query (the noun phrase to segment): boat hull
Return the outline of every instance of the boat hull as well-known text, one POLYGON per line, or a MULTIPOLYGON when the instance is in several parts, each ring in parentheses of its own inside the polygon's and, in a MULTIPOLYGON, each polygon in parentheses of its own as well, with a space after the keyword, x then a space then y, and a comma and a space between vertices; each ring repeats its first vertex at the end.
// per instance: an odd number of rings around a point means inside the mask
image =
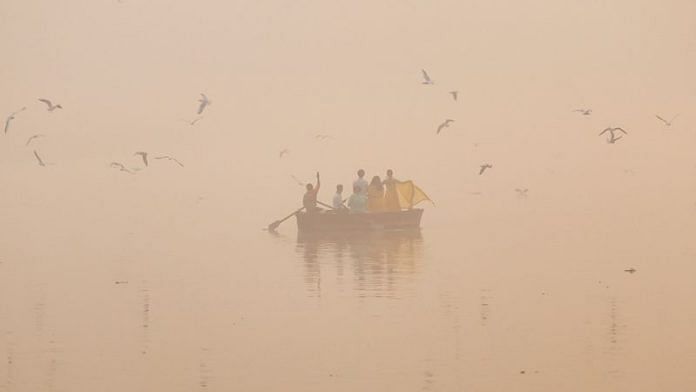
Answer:
POLYGON ((331 231, 372 231, 395 230, 410 230, 420 228, 420 224, 423 212, 422 208, 401 211, 366 213, 332 212, 304 213, 296 214, 298 230, 306 232, 331 231))

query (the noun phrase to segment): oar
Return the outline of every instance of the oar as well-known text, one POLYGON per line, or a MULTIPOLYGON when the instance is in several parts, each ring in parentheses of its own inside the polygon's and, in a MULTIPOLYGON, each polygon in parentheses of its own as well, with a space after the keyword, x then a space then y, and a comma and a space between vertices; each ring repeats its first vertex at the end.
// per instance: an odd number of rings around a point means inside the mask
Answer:
POLYGON ((270 231, 275 231, 276 228, 282 223, 290 218, 294 216, 305 208, 306 207, 301 207, 295 211, 284 218, 277 220, 272 223, 268 225, 267 230, 270 231))
POLYGON ((327 204, 320 201, 317 201, 317 203, 323 206, 333 210, 334 209, 336 209, 332 206, 327 204))

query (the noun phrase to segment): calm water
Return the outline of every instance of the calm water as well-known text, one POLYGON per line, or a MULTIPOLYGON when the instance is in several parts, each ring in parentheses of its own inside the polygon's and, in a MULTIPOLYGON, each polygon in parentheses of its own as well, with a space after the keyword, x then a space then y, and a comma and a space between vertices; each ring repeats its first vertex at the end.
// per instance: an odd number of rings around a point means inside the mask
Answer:
POLYGON ((0 391, 231 391, 295 390, 300 391, 504 391, 633 391, 680 390, 696 384, 695 287, 693 232, 696 207, 685 197, 664 208, 651 207, 646 196, 618 206, 558 206, 550 210, 544 196, 531 192, 528 198, 467 195, 464 209, 453 209, 454 198, 426 208, 422 232, 344 237, 298 237, 292 220, 284 224, 276 236, 259 229, 275 217, 247 216, 233 221, 233 208, 214 195, 177 197, 161 205, 154 189, 144 189, 155 201, 120 193, 98 201, 66 191, 57 193, 52 201, 38 195, 13 199, 3 238, 0 257, 0 391), (84 198, 81 208, 59 208, 80 198, 84 198), (120 214, 114 214, 108 205, 119 202, 120 214))

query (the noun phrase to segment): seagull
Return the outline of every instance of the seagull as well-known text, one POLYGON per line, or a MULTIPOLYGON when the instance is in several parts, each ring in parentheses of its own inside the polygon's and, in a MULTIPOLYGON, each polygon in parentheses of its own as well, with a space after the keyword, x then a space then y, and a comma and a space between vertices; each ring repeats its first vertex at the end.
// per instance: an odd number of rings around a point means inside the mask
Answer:
POLYGON ((59 104, 53 105, 51 101, 47 99, 39 98, 38 100, 41 102, 45 103, 47 106, 47 111, 52 112, 56 109, 62 109, 62 106, 59 104))
POLYGON ((170 156, 159 156, 154 158, 155 159, 166 159, 172 161, 173 161, 179 165, 179 166, 184 167, 184 165, 179 161, 175 158, 170 156))
POLYGON ((323 141, 328 139, 332 139, 334 138, 330 135, 324 134, 317 134, 316 136, 315 134, 315 139, 320 140, 318 141, 323 141))
POLYGON ((118 162, 111 162, 110 167, 115 168, 119 168, 120 171, 122 171, 126 172, 130 174, 135 174, 134 172, 128 169, 122 164, 118 162))
POLYGON ((15 119, 15 115, 27 109, 24 106, 23 108, 10 114, 6 119, 4 131, 5 135, 6 134, 9 128, 9 125, 11 121, 15 119))
POLYGON ((44 137, 46 135, 41 134, 37 134, 28 138, 27 142, 26 142, 25 146, 28 146, 31 142, 32 140, 40 137, 44 137))
POLYGON ((437 129, 436 134, 439 134, 444 128, 449 127, 450 124, 456 120, 448 119, 446 119, 444 122, 439 125, 437 129))
POLYGON ((658 115, 656 115, 656 118, 663 122, 667 127, 671 126, 673 121, 680 115, 678 114, 677 114, 669 121, 665 120, 665 119, 658 115))
POLYGON ((296 176, 292 175, 290 175, 295 182, 300 186, 305 186, 305 183, 304 183, 297 178, 296 176))
POLYGON ((133 154, 136 155, 140 155, 146 167, 147 165, 148 167, 148 153, 146 152, 137 152, 133 154))
POLYGON ((455 102, 456 100, 457 102, 458 96, 458 91, 454 90, 456 91, 450 91, 449 94, 451 94, 455 102))
POLYGON ((627 132, 621 128, 616 127, 618 128, 607 127, 599 134, 600 136, 607 132, 609 132, 611 136, 612 139, 614 139, 616 130, 617 131, 619 131, 625 134, 627 134, 627 132))
POLYGON ((200 105, 197 112, 199 115, 202 114, 202 113, 207 106, 211 104, 211 102, 208 98, 204 93, 200 93, 200 94, 202 98, 197 101, 200 102, 200 105))
POLYGON ((519 197, 526 197, 527 195, 528 189, 526 188, 516 188, 515 190, 518 194, 519 197))
POLYGON ((46 165, 38 154, 36 150, 34 150, 33 153, 37 160, 39 165, 43 167, 47 166, 46 165))
POLYGON ((576 109, 572 111, 575 112, 579 112, 583 115, 586 116, 591 115, 592 111, 592 109, 576 109))
POLYGON ((204 117, 200 116, 196 118, 195 119, 190 121, 185 119, 181 119, 181 121, 183 121, 190 125, 191 126, 193 126, 204 117))
POLYGON ((424 81, 423 80, 422 84, 430 85, 435 84, 424 69, 422 69, 422 73, 424 81))
POLYGON ((285 155, 289 153, 291 151, 288 149, 284 149, 282 150, 281 150, 279 154, 279 158, 281 158, 285 155))
POLYGON ((482 164, 484 165, 480 165, 480 168, 479 175, 482 175, 486 169, 488 169, 494 167, 490 164, 482 164))

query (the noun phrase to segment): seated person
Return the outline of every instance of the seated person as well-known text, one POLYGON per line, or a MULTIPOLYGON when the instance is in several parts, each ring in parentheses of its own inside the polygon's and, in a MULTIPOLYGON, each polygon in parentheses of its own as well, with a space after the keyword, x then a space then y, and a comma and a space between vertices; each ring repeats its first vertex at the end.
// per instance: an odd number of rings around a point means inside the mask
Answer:
POLYGON ((366 196, 362 194, 362 188, 358 185, 354 185, 353 189, 353 193, 348 200, 348 206, 351 212, 360 213, 367 212, 367 200, 366 196))
POLYGON ((321 211, 321 209, 317 207, 317 195, 320 188, 320 177, 318 171, 316 176, 317 180, 316 187, 308 183, 306 186, 306 192, 303 197, 303 205, 307 213, 311 213, 321 211))
POLYGON ((333 198, 332 205, 333 209, 336 211, 343 211, 347 209, 345 205, 344 204, 344 200, 342 194, 343 190, 343 186, 342 184, 338 184, 336 188, 336 193, 333 198))

